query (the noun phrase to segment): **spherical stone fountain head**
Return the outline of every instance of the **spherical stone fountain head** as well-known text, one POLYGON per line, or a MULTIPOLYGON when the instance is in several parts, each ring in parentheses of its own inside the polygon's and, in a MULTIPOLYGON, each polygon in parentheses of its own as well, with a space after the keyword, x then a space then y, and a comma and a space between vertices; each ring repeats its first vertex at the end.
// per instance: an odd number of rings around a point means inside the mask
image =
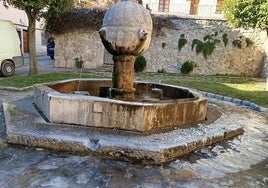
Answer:
POLYGON ((129 1, 124 1, 115 4, 108 9, 104 17, 102 27, 99 31, 100 36, 104 45, 108 52, 115 56, 124 55, 130 55, 137 56, 143 54, 148 48, 150 44, 153 25, 152 24, 152 19, 149 11, 139 4, 129 1))

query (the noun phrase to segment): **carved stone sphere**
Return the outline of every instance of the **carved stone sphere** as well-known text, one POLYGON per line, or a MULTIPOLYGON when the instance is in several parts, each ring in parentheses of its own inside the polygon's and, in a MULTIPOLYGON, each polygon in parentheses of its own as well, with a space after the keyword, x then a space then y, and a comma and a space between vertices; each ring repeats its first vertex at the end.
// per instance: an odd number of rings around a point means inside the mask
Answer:
POLYGON ((103 23, 102 27, 99 32, 103 43, 109 53, 116 56, 121 55, 133 55, 135 56, 143 54, 148 48, 150 44, 152 31, 152 19, 149 11, 142 6, 136 3, 128 1, 124 1, 115 4, 108 9, 104 17, 103 23))

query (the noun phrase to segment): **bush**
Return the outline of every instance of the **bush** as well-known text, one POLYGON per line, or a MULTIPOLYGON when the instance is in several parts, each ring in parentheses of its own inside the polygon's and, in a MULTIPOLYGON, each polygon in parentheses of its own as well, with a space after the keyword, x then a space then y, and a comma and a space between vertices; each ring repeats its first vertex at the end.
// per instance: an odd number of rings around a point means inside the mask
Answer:
POLYGON ((194 63, 191 61, 187 61, 183 63, 181 67, 181 69, 180 69, 182 74, 187 74, 192 71, 194 67, 194 63))
POLYGON ((82 69, 81 68, 83 67, 84 61, 83 62, 82 57, 78 58, 79 57, 75 58, 75 62, 76 68, 82 69))
POLYGON ((141 55, 142 56, 137 56, 135 61, 134 66, 135 72, 140 72, 144 71, 144 70, 146 66, 146 59, 141 55))
POLYGON ((160 70, 159 68, 158 73, 165 73, 163 74, 167 73, 167 70, 164 68, 161 69, 160 70))

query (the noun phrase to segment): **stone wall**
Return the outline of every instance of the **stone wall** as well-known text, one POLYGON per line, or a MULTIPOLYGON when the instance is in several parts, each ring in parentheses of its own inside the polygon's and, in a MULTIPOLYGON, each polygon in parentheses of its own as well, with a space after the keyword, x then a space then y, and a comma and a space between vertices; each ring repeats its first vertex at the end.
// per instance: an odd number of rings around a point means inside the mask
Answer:
MULTIPOLYGON (((265 49, 264 44, 267 37, 266 31, 256 30, 231 29, 224 20, 185 19, 172 16, 170 19, 174 25, 173 29, 168 28, 154 29, 154 33, 152 37, 152 41, 148 50, 144 55, 147 61, 146 72, 156 72, 162 69, 172 73, 180 73, 180 68, 184 62, 188 60, 193 61, 195 66, 191 74, 233 74, 255 76, 263 76, 265 49), (215 48, 211 55, 205 58, 202 53, 197 54, 195 50, 191 47, 193 39, 199 39, 201 42, 206 35, 213 35, 212 38, 220 41, 215 46, 215 48), (178 41, 182 33, 187 40, 187 44, 179 52, 178 45, 178 41), (235 40, 242 40, 242 49, 234 47, 232 43, 235 40), (228 37, 228 42, 226 46, 224 45, 222 35, 226 33, 228 37), (247 46, 246 39, 247 38, 254 42, 252 46, 247 46)), ((81 57, 85 62, 85 68, 91 69, 98 68, 106 64, 112 64, 113 62, 111 57, 104 48, 101 42, 98 32, 80 29, 73 32, 55 36, 56 42, 56 46, 55 57, 56 61, 55 66, 60 67, 75 67, 75 57, 81 57)))
POLYGON ((263 65, 264 49, 264 42, 267 37, 266 32, 267 31, 253 30, 232 29, 227 26, 225 21, 185 19, 172 19, 177 29, 169 29, 163 28, 158 36, 155 35, 149 49, 144 55, 147 60, 147 72, 156 72, 162 68, 169 72, 178 73, 180 72, 180 68, 183 63, 188 60, 193 61, 195 66, 191 74, 240 74, 254 76, 260 76, 263 65), (195 48, 191 50, 192 41, 195 39, 203 40, 206 35, 214 35, 213 38, 219 40, 220 42, 216 44, 213 53, 205 59, 202 53, 197 54, 195 48), (187 44, 179 52, 178 45, 178 41, 182 33, 187 40, 187 44), (242 40, 242 47, 241 49, 234 47, 232 43, 235 40, 242 40), (226 46, 224 44, 221 36, 226 33, 228 37, 228 42, 226 46), (247 47, 246 38, 250 38, 253 42, 252 46, 247 47))
POLYGON ((69 32, 64 34, 58 35, 55 36, 55 66, 58 67, 75 68, 76 66, 75 62, 75 58, 81 58, 84 62, 84 68, 89 69, 95 69, 103 66, 104 54, 104 48, 101 42, 98 32, 90 30, 80 29, 73 32, 69 32))

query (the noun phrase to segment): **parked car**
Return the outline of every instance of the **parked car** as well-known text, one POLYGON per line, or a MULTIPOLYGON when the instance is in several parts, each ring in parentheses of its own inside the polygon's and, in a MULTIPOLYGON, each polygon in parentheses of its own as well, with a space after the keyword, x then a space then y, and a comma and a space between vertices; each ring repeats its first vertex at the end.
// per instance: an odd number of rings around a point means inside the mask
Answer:
POLYGON ((0 74, 7 77, 8 76, 12 76, 15 72, 15 68, 20 67, 24 65, 24 61, 23 56, 21 50, 21 43, 17 32, 15 27, 12 22, 4 20, 0 20, 0 70, 0 74))
POLYGON ((50 56, 51 59, 54 59, 54 52, 55 44, 54 39, 55 38, 51 37, 48 39, 47 46, 47 55, 50 56))

